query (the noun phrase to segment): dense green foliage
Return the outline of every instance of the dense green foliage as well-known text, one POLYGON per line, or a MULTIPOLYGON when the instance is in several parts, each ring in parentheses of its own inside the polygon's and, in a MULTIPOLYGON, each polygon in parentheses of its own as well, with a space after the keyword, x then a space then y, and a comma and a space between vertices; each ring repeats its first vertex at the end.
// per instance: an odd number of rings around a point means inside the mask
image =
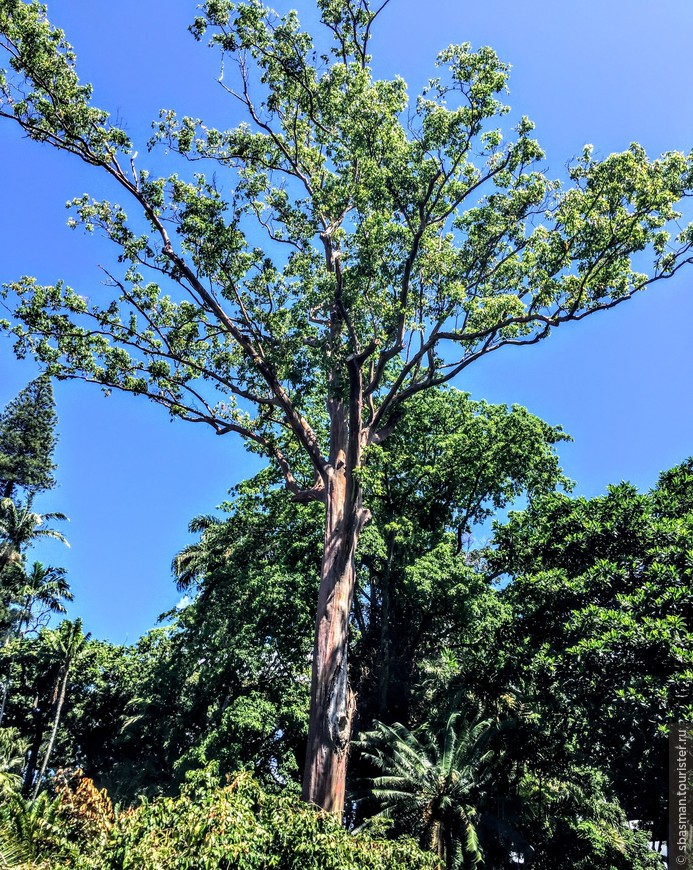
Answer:
POLYGON ((518 406, 511 408, 473 401, 455 390, 432 391, 409 402, 397 429, 384 444, 370 451, 363 473, 364 489, 374 517, 364 532, 357 560, 359 587, 354 610, 351 659, 359 700, 357 718, 367 729, 374 718, 396 719, 408 725, 421 723, 431 714, 424 686, 433 668, 451 653, 467 660, 467 670, 477 669, 480 683, 485 662, 493 655, 491 626, 502 619, 501 608, 488 583, 474 568, 466 553, 473 539, 470 534, 497 512, 522 494, 531 498, 567 483, 558 466, 555 445, 567 438, 560 428, 550 427, 518 406))
POLYGON ((421 851, 409 840, 390 841, 370 834, 350 834, 332 817, 302 803, 296 797, 265 794, 249 774, 241 774, 222 786, 215 770, 201 772, 183 788, 180 797, 146 800, 134 809, 114 811, 108 796, 80 775, 58 774, 55 799, 44 794, 31 805, 14 796, 15 809, 5 827, 0 827, 0 862, 12 854, 22 856, 27 863, 10 865, 43 870, 139 870, 143 868, 170 868, 174 870, 364 870, 435 870, 433 856, 421 851))
MULTIPOLYGON (((692 609, 689 576, 693 513, 693 460, 663 474, 653 492, 641 494, 625 483, 590 501, 554 491, 562 481, 553 445, 564 436, 521 410, 490 406, 451 390, 418 398, 408 408, 397 436, 370 452, 362 483, 375 510, 358 558, 359 586, 351 633, 351 676, 362 695, 359 740, 352 754, 350 824, 368 825, 382 812, 393 819, 389 835, 414 835, 449 867, 473 867, 478 853, 491 870, 505 868, 510 851, 525 855, 526 865, 549 870, 568 857, 575 866, 643 870, 658 866, 644 834, 631 830, 625 819, 638 818, 656 840, 664 836, 666 722, 689 713, 692 609), (476 551, 468 534, 522 492, 529 495, 528 507, 496 527, 489 547, 476 551), (474 739, 474 722, 487 722, 482 741, 474 739)), ((130 853, 133 867, 180 854, 181 867, 188 866, 183 842, 208 843, 210 868, 217 848, 228 858, 243 843, 264 843, 278 862, 303 853, 304 840, 320 829, 335 852, 316 852, 316 864, 353 854, 353 866, 388 866, 387 850, 409 846, 362 846, 323 818, 302 815, 295 802, 305 730, 312 602, 319 581, 320 539, 319 505, 286 501, 270 468, 238 488, 224 518, 200 517, 192 523, 200 538, 174 558, 174 573, 191 602, 129 649, 81 636, 79 655, 68 654, 70 625, 30 631, 26 617, 3 656, 13 664, 3 732, 9 736, 5 780, 23 769, 24 793, 30 795, 49 749, 51 769, 80 767, 125 808, 150 795, 140 809, 117 811, 115 825, 86 827, 70 861, 87 861, 90 847, 117 863, 130 853), (242 769, 254 771, 262 786, 234 773, 242 769), (222 789, 225 774, 237 783, 230 791, 222 789), (211 812, 222 827, 206 828, 211 812)), ((10 804, 8 847, 44 858, 71 826, 59 807, 60 782, 49 781, 35 803, 16 796, 10 804)), ((35 567, 35 586, 47 600, 60 599, 60 575, 35 567)), ((264 860, 268 853, 250 850, 242 860, 264 860)), ((83 785, 82 798, 104 803, 83 785)))
POLYGON ((334 819, 300 803, 297 798, 266 796, 247 776, 242 776, 226 787, 186 788, 179 800, 161 799, 137 809, 115 834, 111 860, 102 867, 124 867, 163 866, 181 869, 206 867, 251 870, 303 868, 307 870, 341 870, 352 867, 356 870, 387 870, 394 867, 423 869, 433 865, 432 860, 409 843, 391 843, 364 835, 352 836, 334 819))
POLYGON ((542 723, 526 735, 528 755, 536 755, 538 740, 542 749, 534 769, 540 775, 543 764, 560 776, 561 765, 595 765, 606 773, 629 817, 641 819, 654 826, 658 839, 665 839, 666 723, 689 718, 693 696, 693 591, 691 587, 691 554, 693 550, 693 464, 690 460, 662 475, 654 491, 641 495, 628 483, 612 487, 604 497, 574 500, 558 494, 538 498, 526 512, 514 515, 496 534, 497 550, 489 557, 492 568, 513 578, 504 595, 517 614, 505 645, 509 678, 525 688, 542 723))
MULTIPOLYGON (((414 478, 416 455, 404 443, 377 449, 363 479, 376 507, 359 564, 360 592, 352 629, 352 668, 364 695, 361 731, 382 717, 375 755, 354 753, 351 772, 361 821, 385 808, 393 818, 393 832, 416 833, 424 847, 432 846, 432 815, 418 799, 412 766, 409 786, 381 780, 369 796, 362 791, 369 777, 402 777, 402 745, 419 752, 422 793, 437 764, 447 765, 451 792, 465 791, 465 800, 443 800, 457 833, 434 846, 448 866, 472 866, 475 842, 488 868, 504 868, 510 850, 549 870, 563 854, 578 867, 602 866, 638 870, 657 866, 643 836, 624 823, 634 817, 660 838, 664 802, 663 758, 667 720, 688 713, 691 655, 690 530, 693 526, 693 461, 666 472, 652 493, 640 494, 625 483, 590 501, 551 491, 561 475, 548 464, 557 433, 519 409, 492 408, 453 392, 414 403, 403 427, 431 423, 420 443, 426 471, 414 478), (411 667, 404 707, 401 669, 389 669, 385 692, 367 696, 386 636, 397 654, 398 622, 386 625, 399 611, 418 631, 402 638, 411 667), (531 493, 529 507, 498 526, 486 551, 471 551, 464 538, 477 519, 524 489, 531 493), (495 722, 476 761, 462 735, 445 744, 457 712, 495 722), (389 576, 399 610, 383 608, 382 540, 390 540, 389 576), (457 457, 468 455, 478 447, 478 473, 456 477, 457 457), (495 453, 482 437, 490 426, 498 436, 495 453), (524 445, 514 460, 510 447, 524 445)), ((201 538, 173 560, 181 584, 193 598, 168 627, 156 629, 128 650, 85 638, 82 654, 70 664, 61 711, 55 706, 67 659, 57 631, 21 632, 11 647, 14 686, 7 700, 6 721, 16 740, 28 742, 24 771, 25 792, 33 786, 59 711, 52 756, 57 767, 80 766, 118 799, 137 803, 137 794, 166 792, 172 796, 123 816, 119 837, 138 858, 157 848, 174 850, 188 823, 195 829, 212 803, 232 812, 203 772, 211 760, 227 775, 242 767, 254 769, 265 784, 265 801, 290 800, 298 775, 306 711, 311 599, 317 587, 320 544, 317 505, 286 502, 269 471, 240 487, 225 519, 202 518, 194 522, 201 538), (206 797, 174 796, 187 771, 206 782, 206 797), (161 829, 170 831, 161 841, 150 839, 161 829)), ((20 804, 30 844, 66 827, 53 819, 48 795, 34 806, 20 804)), ((256 802, 246 822, 264 829, 256 802)), ((305 830, 306 819, 286 822, 292 830, 305 830)))

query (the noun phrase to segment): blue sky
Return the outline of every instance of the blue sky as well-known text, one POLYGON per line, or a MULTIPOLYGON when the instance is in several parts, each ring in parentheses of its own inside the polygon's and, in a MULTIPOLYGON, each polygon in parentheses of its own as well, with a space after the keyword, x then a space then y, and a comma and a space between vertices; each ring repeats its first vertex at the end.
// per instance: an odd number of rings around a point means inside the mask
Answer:
MULTIPOLYGON (((534 119, 551 175, 562 176, 565 164, 589 141, 601 157, 639 140, 652 156, 671 148, 688 152, 693 145, 693 56, 693 5, 686 0, 616 0, 575 3, 498 0, 492 4, 429 0, 391 0, 373 40, 376 70, 380 76, 402 74, 414 94, 432 73, 435 54, 451 41, 493 46, 512 67, 508 101, 515 111, 534 119)), ((256 464, 233 435, 220 438, 198 426, 169 421, 162 409, 128 396, 103 397, 93 386, 64 382, 56 387, 60 425, 58 489, 42 497, 39 508, 64 511, 72 520, 65 531, 72 545, 69 551, 54 542, 35 555, 66 567, 77 598, 71 615, 81 615, 94 635, 120 641, 135 639, 178 599, 170 577, 170 559, 187 541, 188 519, 221 503, 231 485, 251 473, 256 464)), ((543 345, 497 354, 468 369, 455 385, 489 401, 522 404, 552 424, 562 424, 576 441, 561 448, 562 463, 582 494, 597 495, 609 483, 627 479, 647 489, 660 472, 693 453, 693 351, 686 326, 693 320, 693 269, 612 312, 560 329, 543 345)), ((96 104, 113 112, 144 148, 150 124, 162 106, 227 125, 235 122, 228 102, 215 82, 219 59, 185 33, 196 6, 183 0, 118 0, 56 0, 48 5, 51 19, 63 27, 77 51, 80 77, 94 84, 96 104)), ((0 124, 0 282, 28 273, 47 283, 62 278, 85 294, 100 284, 99 263, 107 264, 113 252, 97 240, 66 229, 65 201, 84 192, 114 197, 99 175, 75 160, 24 140, 7 124, 0 124)), ((10 342, 0 336, 0 406, 10 400, 35 373, 32 363, 14 361, 10 342)), ((277 3, 279 11, 296 6, 315 18, 310 3, 277 3)))

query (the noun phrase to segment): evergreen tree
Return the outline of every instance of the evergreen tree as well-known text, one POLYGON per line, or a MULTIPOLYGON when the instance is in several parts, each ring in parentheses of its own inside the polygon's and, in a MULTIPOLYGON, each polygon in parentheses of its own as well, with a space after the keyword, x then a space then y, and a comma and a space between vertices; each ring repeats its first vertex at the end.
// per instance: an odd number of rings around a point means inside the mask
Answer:
POLYGON ((57 422, 52 385, 49 377, 42 375, 32 381, 9 403, 0 416, 0 494, 6 498, 12 497, 15 487, 21 487, 32 493, 53 488, 56 484, 52 474, 55 466, 51 460, 56 443, 55 427, 57 422))
POLYGON ((693 573, 690 556, 693 546, 693 460, 689 459, 661 475, 656 488, 642 494, 631 484, 621 483, 597 498, 571 498, 560 493, 536 496, 525 511, 513 513, 506 524, 496 527, 488 568, 507 581, 501 597, 513 612, 511 627, 497 638, 507 682, 523 688, 524 698, 535 716, 518 726, 513 749, 515 764, 526 762, 533 777, 567 783, 571 770, 596 768, 606 775, 614 796, 630 819, 635 819, 658 840, 666 839, 666 801, 667 723, 689 719, 693 689, 693 573))

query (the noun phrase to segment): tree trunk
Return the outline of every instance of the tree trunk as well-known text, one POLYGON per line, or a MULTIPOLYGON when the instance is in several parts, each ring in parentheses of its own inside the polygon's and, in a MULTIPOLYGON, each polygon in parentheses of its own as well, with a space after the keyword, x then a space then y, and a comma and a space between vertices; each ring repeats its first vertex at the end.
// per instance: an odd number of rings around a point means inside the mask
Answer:
POLYGON ((329 469, 326 487, 326 526, 317 610, 312 674, 309 731, 303 783, 303 799, 341 818, 344 806, 347 759, 356 698, 349 685, 347 659, 349 621, 355 586, 355 553, 361 529, 371 514, 363 508, 359 488, 341 462, 329 469))
POLYGON ((391 661, 390 649, 390 567, 389 561, 381 577, 381 602, 380 625, 379 654, 377 680, 377 717, 382 720, 388 707, 388 700, 390 689, 390 665, 391 661))
POLYGON ((42 709, 39 706, 39 697, 35 697, 32 713, 33 730, 34 732, 32 741, 26 757, 26 763, 23 775, 22 793, 26 798, 31 793, 38 761, 40 749, 45 729, 45 716, 42 709))
POLYGON ((0 727, 2 727, 2 723, 4 719, 6 704, 11 684, 12 674, 12 662, 10 659, 6 676, 2 684, 2 698, 0 702, 0 727))
POLYGON ((70 661, 68 660, 65 664, 56 705, 53 725, 40 770, 34 788, 32 798, 36 799, 44 776, 46 771, 55 740, 60 720, 60 718, 66 694, 67 683, 70 669, 70 661))

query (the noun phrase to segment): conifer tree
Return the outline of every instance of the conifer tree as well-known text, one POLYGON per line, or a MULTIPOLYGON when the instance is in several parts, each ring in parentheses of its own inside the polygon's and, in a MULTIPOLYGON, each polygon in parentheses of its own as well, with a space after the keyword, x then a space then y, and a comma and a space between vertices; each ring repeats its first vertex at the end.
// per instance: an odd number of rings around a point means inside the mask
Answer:
POLYGON ((20 487, 31 493, 52 488, 56 485, 52 473, 55 467, 52 458, 57 439, 55 432, 57 418, 51 380, 44 374, 29 383, 6 407, 0 415, 0 494, 5 498, 11 497, 16 487, 20 487))

